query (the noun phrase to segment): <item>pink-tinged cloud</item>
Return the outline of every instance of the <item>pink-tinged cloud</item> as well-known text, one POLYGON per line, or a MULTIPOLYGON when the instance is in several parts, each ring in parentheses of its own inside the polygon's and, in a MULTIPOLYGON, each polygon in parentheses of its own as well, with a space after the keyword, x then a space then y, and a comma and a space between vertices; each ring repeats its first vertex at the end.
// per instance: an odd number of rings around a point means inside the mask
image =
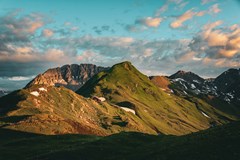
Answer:
POLYGON ((209 8, 209 13, 216 14, 222 11, 220 10, 222 9, 220 9, 218 4, 215 4, 209 8))
POLYGON ((61 61, 63 62, 68 59, 65 55, 63 51, 59 49, 51 49, 47 50, 44 56, 44 58, 48 61, 55 62, 53 61, 61 62, 61 61))
POLYGON ((144 58, 152 56, 154 54, 154 50, 152 48, 149 48, 145 49, 145 50, 143 54, 144 58))
POLYGON ((232 50, 220 49, 219 52, 219 54, 227 58, 231 58, 239 52, 239 50, 232 50))
POLYGON ((184 22, 188 20, 193 18, 193 15, 194 17, 197 13, 198 12, 194 12, 193 9, 191 9, 187 11, 182 15, 178 17, 177 18, 177 19, 169 25, 173 28, 177 28, 182 27, 184 22))
POLYGON ((42 27, 47 23, 48 23, 48 18, 47 18, 42 15, 34 13, 22 16, 21 16, 17 14, 8 13, 5 17, 0 17, 1 24, 0 22, 1 34, 1 36, 5 36, 2 38, 8 39, 10 38, 16 41, 28 41, 29 37, 35 35, 36 31, 42 27))
POLYGON ((167 3, 165 4, 156 11, 155 16, 158 17, 163 13, 167 11, 169 6, 169 4, 167 3))
POLYGON ((54 33, 53 30, 49 29, 45 29, 42 31, 42 35, 45 37, 49 37, 53 36, 54 33))
POLYGON ((201 31, 197 37, 196 36, 191 46, 191 48, 197 52, 201 52, 200 53, 204 52, 208 55, 205 56, 215 59, 219 59, 223 58, 232 59, 240 54, 240 27, 236 24, 229 27, 220 28, 218 27, 224 23, 221 21, 217 21, 212 23, 211 23, 204 26, 202 32, 201 31))
POLYGON ((33 24, 32 22, 27 30, 27 32, 32 33, 34 33, 37 29, 41 28, 44 24, 43 22, 33 22, 33 24))
POLYGON ((240 63, 236 61, 232 61, 228 59, 223 58, 219 59, 212 59, 208 57, 205 57, 202 61, 203 65, 215 67, 220 68, 228 67, 226 68, 234 68, 232 67, 236 68, 237 66, 237 68, 240 67, 240 63))
POLYGON ((91 50, 87 50, 85 51, 84 51, 80 54, 82 55, 77 56, 76 60, 77 59, 79 61, 90 61, 88 60, 92 57, 95 57, 96 55, 96 53, 91 50))
POLYGON ((216 14, 220 12, 221 11, 218 4, 215 4, 212 6, 207 10, 200 11, 196 12, 191 9, 187 11, 183 14, 181 16, 177 17, 175 21, 173 21, 170 25, 170 27, 174 29, 178 28, 183 27, 183 23, 186 21, 193 19, 195 17, 201 17, 207 14, 216 14))
POLYGON ((215 30, 210 32, 209 31, 208 35, 203 35, 207 38, 205 38, 208 43, 209 46, 212 47, 217 46, 215 47, 220 46, 225 46, 229 39, 227 34, 223 33, 219 30, 215 30))
POLYGON ((201 4, 204 5, 215 1, 217 0, 201 0, 201 4))
POLYGON ((16 47, 15 50, 17 53, 30 53, 34 50, 30 47, 16 47))
POLYGON ((6 61, 19 62, 23 63, 28 62, 39 61, 39 55, 31 53, 19 53, 11 54, 5 53, 1 53, 0 56, 0 61, 4 61, 2 62, 6 61))
POLYGON ((217 27, 218 26, 222 25, 223 23, 223 21, 221 20, 219 20, 212 23, 208 24, 206 24, 203 28, 203 30, 207 31, 211 31, 212 29, 217 27))
POLYGON ((142 19, 137 20, 137 23, 140 24, 144 25, 148 27, 152 27, 157 28, 160 24, 162 22, 162 18, 155 17, 157 18, 151 17, 147 17, 142 19))

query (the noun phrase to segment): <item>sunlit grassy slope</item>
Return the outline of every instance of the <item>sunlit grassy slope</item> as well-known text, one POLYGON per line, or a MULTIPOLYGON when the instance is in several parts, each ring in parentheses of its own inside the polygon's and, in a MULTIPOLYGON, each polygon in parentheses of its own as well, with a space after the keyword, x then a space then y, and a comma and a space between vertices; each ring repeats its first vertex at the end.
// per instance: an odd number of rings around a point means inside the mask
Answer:
POLYGON ((120 105, 134 109, 136 113, 146 124, 159 133, 179 135, 185 134, 208 128, 213 124, 219 124, 228 122, 229 119, 235 119, 229 115, 222 112, 204 102, 200 102, 198 107, 195 102, 187 100, 184 98, 165 92, 161 90, 149 80, 149 78, 140 72, 129 62, 124 62, 119 64, 114 65, 109 71, 101 72, 88 81, 84 86, 76 92, 86 97, 97 96, 101 96, 106 97, 109 103, 120 105), (203 116, 202 111, 209 115, 209 117, 203 116))
POLYGON ((39 85, 37 85, 30 88, 16 91, 0 99, 0 127, 35 133, 48 134, 59 134, 74 133, 100 135, 107 135, 120 132, 121 131, 132 131, 156 134, 156 132, 146 125, 140 118, 133 114, 125 111, 116 106, 112 106, 105 102, 99 103, 96 102, 91 99, 83 97, 70 90, 63 87, 50 87, 39 85), (39 92, 39 96, 31 95, 35 91, 39 92), (48 91, 39 91, 39 88, 43 88, 48 91))

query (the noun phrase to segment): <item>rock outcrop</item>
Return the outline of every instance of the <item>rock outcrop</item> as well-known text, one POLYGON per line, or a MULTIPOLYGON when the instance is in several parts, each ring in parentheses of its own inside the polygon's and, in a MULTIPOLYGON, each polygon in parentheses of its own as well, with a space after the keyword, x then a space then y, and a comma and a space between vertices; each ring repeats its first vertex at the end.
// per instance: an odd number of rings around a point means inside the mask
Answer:
POLYGON ((32 81, 27 84, 25 88, 27 88, 37 84, 43 84, 49 86, 63 86, 74 91, 78 89, 88 80, 93 76, 98 73, 109 69, 108 67, 102 67, 91 64, 79 64, 81 65, 76 64, 72 64, 70 65, 65 65, 61 67, 55 68, 50 69, 45 72, 42 74, 40 74, 33 79, 32 81))

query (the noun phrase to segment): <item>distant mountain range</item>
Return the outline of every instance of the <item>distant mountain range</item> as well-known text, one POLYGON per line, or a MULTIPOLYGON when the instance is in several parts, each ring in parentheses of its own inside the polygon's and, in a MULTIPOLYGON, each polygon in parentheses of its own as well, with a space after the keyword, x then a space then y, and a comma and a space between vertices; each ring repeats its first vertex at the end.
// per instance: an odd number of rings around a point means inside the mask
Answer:
POLYGON ((215 79, 204 79, 197 75, 191 72, 180 71, 168 77, 160 76, 147 77, 139 71, 129 62, 124 62, 115 65, 110 68, 98 67, 92 64, 70 65, 66 65, 60 68, 50 69, 44 73, 39 75, 34 79, 23 89, 13 92, 6 96, 0 97, 0 125, 4 128, 36 133, 47 134, 55 134, 76 133, 98 135, 108 135, 124 131, 132 131, 153 134, 162 134, 181 135, 190 133, 227 123, 233 121, 239 120, 240 116, 239 89, 239 69, 231 69, 225 72, 215 79))
POLYGON ((8 94, 9 93, 11 92, 9 91, 5 91, 7 90, 0 89, 0 97, 1 97, 8 94))
POLYGON ((180 93, 187 95, 189 94, 193 96, 206 96, 217 99, 224 101, 229 104, 235 105, 235 106, 240 104, 240 69, 229 69, 220 75, 216 78, 206 79, 204 79, 197 75, 191 72, 178 71, 178 72, 166 78, 168 78, 170 82, 170 88, 171 88, 177 92, 180 93))

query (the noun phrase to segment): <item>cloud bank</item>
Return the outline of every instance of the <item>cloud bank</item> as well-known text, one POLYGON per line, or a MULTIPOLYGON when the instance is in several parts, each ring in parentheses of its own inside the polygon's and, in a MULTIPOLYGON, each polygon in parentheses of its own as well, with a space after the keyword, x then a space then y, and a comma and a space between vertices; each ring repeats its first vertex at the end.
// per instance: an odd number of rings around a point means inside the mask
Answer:
MULTIPOLYGON (((68 28, 62 29, 49 27, 49 24, 53 22, 41 14, 33 13, 24 15, 15 12, 6 14, 0 18, 0 74, 4 76, 23 76, 35 75, 49 67, 58 66, 68 63, 93 63, 98 65, 109 66, 119 62, 127 60, 132 62, 142 71, 147 74, 171 74, 179 70, 189 70, 207 76, 214 76, 226 69, 230 67, 240 67, 239 59, 240 47, 240 28, 238 24, 223 27, 224 22, 220 20, 206 25, 192 38, 182 39, 153 39, 151 40, 138 38, 134 38, 130 36, 100 36, 84 35, 80 36, 75 34, 80 29, 76 25, 74 30, 70 22, 64 25, 68 28)), ((186 5, 185 1, 170 1, 159 9, 154 16, 136 19, 134 26, 127 26, 134 31, 136 26, 141 30, 150 28, 157 29, 165 19, 160 16, 168 10, 168 3, 172 3, 186 5)), ((207 10, 201 11, 197 11, 193 9, 188 10, 181 15, 176 17, 171 24, 171 28, 179 28, 183 27, 185 22, 195 17, 200 17, 209 14, 215 14, 220 12, 219 6, 216 3, 207 10)), ((102 32, 111 30, 109 26, 105 25, 94 29, 102 32)))

